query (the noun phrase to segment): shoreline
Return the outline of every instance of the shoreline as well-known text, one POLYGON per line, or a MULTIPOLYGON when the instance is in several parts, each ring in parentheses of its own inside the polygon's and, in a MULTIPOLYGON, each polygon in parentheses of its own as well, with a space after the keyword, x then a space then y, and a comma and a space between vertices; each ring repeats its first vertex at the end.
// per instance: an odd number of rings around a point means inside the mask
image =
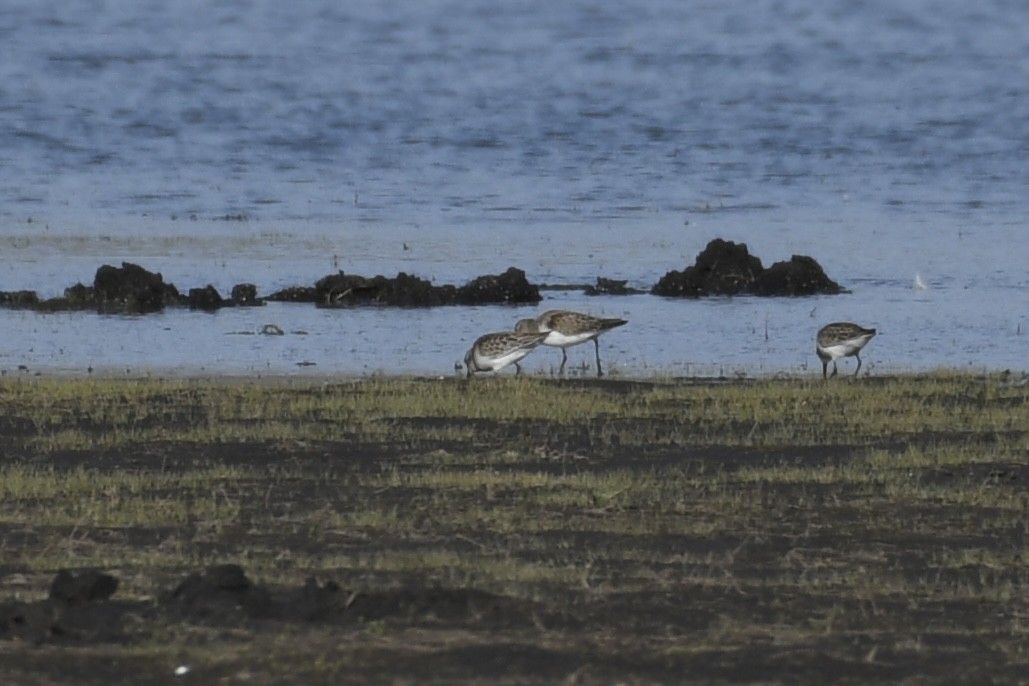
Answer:
POLYGON ((617 386, 622 384, 719 385, 783 382, 865 383, 880 384, 894 381, 938 377, 967 377, 985 381, 996 378, 1003 383, 1029 384, 1029 366, 1024 370, 1005 369, 937 367, 864 375, 857 378, 843 373, 825 382, 819 370, 802 373, 777 372, 761 373, 740 372, 730 375, 687 375, 656 372, 651 374, 633 375, 615 372, 600 378, 586 374, 561 376, 540 372, 526 372, 517 377, 507 370, 500 373, 475 375, 469 382, 462 371, 449 374, 415 374, 375 372, 362 374, 332 373, 321 374, 311 371, 251 373, 235 371, 221 372, 206 370, 161 369, 117 371, 112 368, 88 371, 56 368, 38 370, 0 369, 0 384, 13 381, 89 381, 165 382, 211 383, 224 385, 254 383, 276 385, 320 385, 368 381, 484 383, 493 380, 517 380, 546 382, 576 386, 617 386))

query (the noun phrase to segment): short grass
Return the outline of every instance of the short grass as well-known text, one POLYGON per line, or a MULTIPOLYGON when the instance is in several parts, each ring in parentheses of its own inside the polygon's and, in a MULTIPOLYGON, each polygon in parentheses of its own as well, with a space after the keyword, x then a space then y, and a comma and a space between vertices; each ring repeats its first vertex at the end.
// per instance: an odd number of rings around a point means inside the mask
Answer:
MULTIPOLYGON (((8 571, 0 590, 25 598, 45 596, 47 580, 61 567, 101 567, 120 575, 124 597, 148 597, 190 570, 221 562, 239 562, 257 581, 297 585, 313 573, 368 590, 428 586, 476 588, 582 616, 581 631, 547 629, 516 640, 620 655, 643 674, 656 664, 689 665, 754 646, 819 654, 859 665, 904 665, 997 678, 1029 671, 1029 543, 1029 387, 1007 384, 1004 377, 942 373, 856 380, 791 379, 724 383, 658 379, 643 382, 565 383, 533 377, 465 380, 371 379, 342 382, 239 382, 180 380, 0 380, 0 554, 8 571), (979 664, 986 645, 992 664, 979 664)), ((445 634, 423 634, 388 621, 371 626, 348 649, 332 652, 329 637, 312 635, 303 646, 276 636, 230 650, 187 649, 191 629, 132 645, 133 655, 171 662, 184 651, 213 671, 259 665, 258 683, 271 683, 292 668, 300 679, 342 674, 355 665, 386 670, 405 642, 431 652, 445 634)))
POLYGON ((1001 376, 981 377, 951 373, 827 383, 814 379, 770 380, 722 384, 661 382, 631 384, 616 393, 602 384, 557 383, 537 378, 467 380, 372 379, 340 383, 233 383, 184 380, 5 380, 0 383, 0 399, 9 433, 26 437, 23 445, 35 452, 121 448, 160 441, 206 443, 293 441, 387 440, 412 446, 481 437, 476 425, 545 422, 551 427, 575 427, 580 438, 631 445, 741 445, 761 447, 872 443, 963 432, 983 437, 1024 430, 1026 386, 1004 385, 1001 376))

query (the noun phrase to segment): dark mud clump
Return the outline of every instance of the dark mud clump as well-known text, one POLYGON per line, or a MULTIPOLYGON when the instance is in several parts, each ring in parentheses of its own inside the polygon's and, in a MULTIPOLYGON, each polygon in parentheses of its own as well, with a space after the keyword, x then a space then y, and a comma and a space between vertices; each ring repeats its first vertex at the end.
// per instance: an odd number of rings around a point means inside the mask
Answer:
MULTIPOLYGON (((368 277, 340 272, 324 276, 311 286, 293 286, 260 298, 255 284, 245 283, 235 285, 227 299, 212 285, 188 289, 183 295, 175 285, 165 282, 162 275, 125 261, 119 267, 104 265, 98 268, 92 285, 79 283, 65 289, 62 297, 43 300, 32 290, 0 292, 0 307, 48 312, 65 311, 95 311, 101 313, 147 314, 178 306, 207 312, 233 306, 259 306, 268 301, 315 304, 320 307, 384 306, 410 308, 460 305, 535 304, 541 302, 541 286, 529 282, 524 271, 511 266, 504 273, 479 276, 463 285, 435 285, 428 280, 402 272, 391 278, 380 275, 368 277)), ((796 255, 765 270, 760 259, 750 254, 746 245, 716 238, 699 254, 694 265, 665 274, 649 292, 659 296, 690 297, 725 295, 793 296, 841 293, 841 287, 827 276, 815 259, 796 255)), ((582 290, 589 295, 627 295, 645 292, 627 286, 627 281, 598 277, 595 285, 551 286, 551 290, 582 290)))
POLYGON ((265 300, 273 302, 302 303, 314 303, 318 301, 318 295, 315 287, 311 286, 293 286, 275 292, 265 298, 265 300))
POLYGON ((644 293, 644 291, 627 286, 627 280, 618 280, 601 277, 597 277, 596 284, 588 286, 583 290, 586 295, 631 295, 644 293))
POLYGON ((214 311, 226 305, 226 302, 214 286, 210 285, 203 288, 193 288, 189 290, 187 297, 187 302, 190 309, 195 309, 207 311, 214 311))
POLYGON ((502 274, 480 276, 458 289, 456 303, 464 305, 495 304, 534 304, 540 302, 542 298, 538 287, 529 283, 523 270, 512 267, 502 274))
POLYGON ((318 280, 315 285, 316 305, 330 307, 341 307, 365 305, 409 307, 429 307, 452 304, 456 290, 453 286, 434 286, 427 280, 402 272, 392 279, 380 275, 370 278, 357 275, 346 274, 341 271, 318 280))
POLYGON ((76 573, 63 569, 54 578, 47 599, 34 602, 8 600, 0 603, 0 639, 16 639, 37 643, 58 640, 87 640, 116 641, 124 638, 121 627, 125 616, 137 604, 110 601, 118 586, 118 580, 113 576, 94 570, 87 570, 76 573))
POLYGON ((820 294, 839 294, 842 289, 826 275, 821 266, 811 257, 795 256, 788 262, 780 262, 765 270, 759 258, 750 254, 746 244, 714 238, 697 257, 694 264, 681 271, 671 271, 665 274, 653 288, 651 292, 656 295, 676 297, 695 297, 727 295, 792 296, 820 294))
POLYGON ((367 277, 340 272, 328 275, 318 280, 313 287, 293 287, 271 294, 267 299, 273 301, 296 302, 310 302, 323 307, 381 306, 404 307, 430 307, 455 305, 508 304, 538 303, 541 299, 538 286, 529 283, 523 270, 512 267, 502 274, 479 276, 463 286, 446 285, 436 286, 427 280, 402 272, 392 279, 384 276, 367 277))
POLYGON ((133 637, 144 637, 164 625, 184 623, 223 627, 253 627, 257 622, 308 623, 347 625, 390 620, 416 624, 487 622, 491 625, 529 625, 531 612, 540 612, 523 601, 473 589, 437 588, 413 588, 366 592, 346 588, 334 581, 309 578, 301 587, 270 587, 253 582, 239 565, 225 563, 191 574, 171 589, 160 593, 156 604, 151 601, 111 600, 119 584, 116 577, 94 570, 75 572, 63 570, 54 577, 48 598, 31 603, 11 599, 0 603, 0 640, 21 640, 36 643, 91 643, 124 642, 133 637))
POLYGON ((794 255, 789 261, 777 262, 760 274, 752 286, 751 293, 760 296, 802 296, 822 294, 838 294, 842 292, 841 287, 827 276, 820 264, 809 256, 794 255))
POLYGON ((239 284, 233 288, 232 299, 224 299, 213 285, 191 289, 183 296, 174 284, 166 283, 160 273, 152 272, 136 264, 123 262, 120 268, 105 264, 97 269, 92 285, 76 284, 65 289, 63 297, 41 300, 35 291, 0 292, 0 306, 48 312, 69 311, 95 311, 99 313, 142 314, 159 312, 169 307, 187 307, 200 310, 213 311, 226 306, 264 304, 257 296, 256 287, 251 284, 239 284))
POLYGON ((0 306, 6 307, 12 309, 35 309, 39 307, 40 300, 36 291, 24 290, 18 291, 10 291, 0 292, 0 306))
POLYGON ((228 564, 208 568, 204 573, 195 573, 190 575, 173 589, 161 595, 160 606, 178 616, 199 620, 212 620, 219 623, 231 623, 233 619, 243 616, 254 619, 272 617, 272 596, 268 589, 253 584, 239 565, 228 564))
POLYGON ((256 285, 249 283, 236 284, 232 289, 230 297, 233 305, 245 307, 260 306, 264 304, 263 300, 258 297, 256 285))
POLYGON ((96 273, 93 286, 93 294, 99 310, 105 312, 148 313, 163 310, 166 306, 179 304, 180 294, 174 285, 165 283, 161 274, 148 271, 139 265, 123 262, 120 268, 107 265, 101 266, 96 273))

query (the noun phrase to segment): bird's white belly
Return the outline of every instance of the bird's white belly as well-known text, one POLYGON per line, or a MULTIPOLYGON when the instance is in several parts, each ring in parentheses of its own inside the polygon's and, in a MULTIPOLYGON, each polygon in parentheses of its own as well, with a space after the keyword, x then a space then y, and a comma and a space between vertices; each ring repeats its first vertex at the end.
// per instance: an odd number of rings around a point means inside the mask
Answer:
POLYGON ((542 342, 543 345, 562 348, 572 346, 589 340, 597 336, 596 332, 590 332, 568 335, 552 330, 542 342))
POLYGON ((864 345, 868 340, 864 338, 858 338, 827 346, 822 347, 822 350, 834 360, 853 355, 857 352, 861 350, 864 345))
POLYGON ((476 353, 474 357, 476 367, 481 370, 488 370, 497 371, 511 364, 519 361, 527 355, 532 350, 517 349, 497 357, 492 357, 482 356, 476 353))

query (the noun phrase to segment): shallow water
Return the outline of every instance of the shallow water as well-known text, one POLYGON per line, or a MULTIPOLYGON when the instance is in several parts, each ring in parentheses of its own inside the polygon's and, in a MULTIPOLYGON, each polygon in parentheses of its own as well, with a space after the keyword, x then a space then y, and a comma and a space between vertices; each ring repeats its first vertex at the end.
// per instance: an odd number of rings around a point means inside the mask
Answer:
MULTIPOLYGON (((745 242, 767 265, 796 253, 814 256, 852 294, 825 298, 670 300, 651 296, 595 297, 550 290, 540 308, 566 307, 630 319, 630 325, 602 337, 602 358, 613 373, 814 373, 813 334, 826 321, 853 320, 881 331, 862 356, 870 373, 928 368, 1025 369, 1029 166, 1029 7, 1010 3, 847 2, 689 3, 635 0, 597 9, 592 3, 447 3, 307 3, 286 9, 273 2, 118 3, 75 6, 44 0, 0 14, 0 255, 0 290, 34 289, 51 297, 78 281, 90 283, 98 265, 130 260, 161 273, 180 288, 254 282, 264 294, 339 270, 368 275, 406 271, 440 283, 457 283, 518 265, 535 283, 582 283, 604 276, 649 289, 667 270, 684 268, 715 236, 745 242)), ((477 334, 507 328, 537 308, 442 308, 431 310, 318 310, 310 306, 272 305, 257 309, 128 317, 0 311, 0 371, 39 372, 355 373, 448 374, 477 334), (254 334, 267 322, 294 333, 279 337, 254 334)), ((530 371, 557 367, 561 353, 543 348, 526 360, 530 371)), ((584 345, 569 352, 572 366, 593 359, 584 345)))

